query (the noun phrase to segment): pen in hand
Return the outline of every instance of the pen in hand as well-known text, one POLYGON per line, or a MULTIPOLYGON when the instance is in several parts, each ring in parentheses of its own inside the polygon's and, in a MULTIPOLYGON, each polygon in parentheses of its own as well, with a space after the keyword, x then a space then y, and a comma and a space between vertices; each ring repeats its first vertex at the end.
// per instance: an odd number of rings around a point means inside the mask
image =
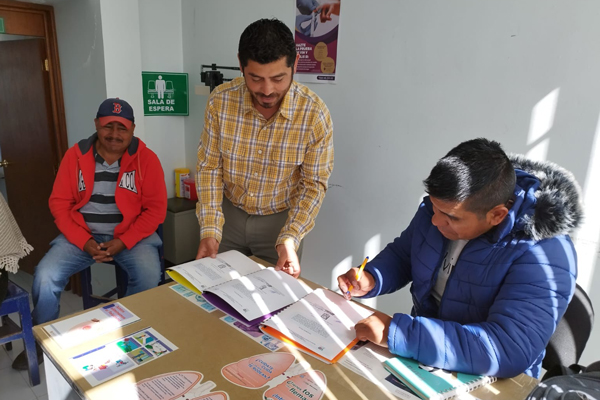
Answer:
MULTIPOLYGON (((368 261, 369 257, 367 256, 364 260, 359 269, 356 275, 356 280, 359 281, 361 277, 362 272, 365 267, 365 266, 368 261)), ((347 296, 350 296, 350 293, 353 288, 353 287, 352 283, 349 287, 347 292, 346 293, 347 296)))

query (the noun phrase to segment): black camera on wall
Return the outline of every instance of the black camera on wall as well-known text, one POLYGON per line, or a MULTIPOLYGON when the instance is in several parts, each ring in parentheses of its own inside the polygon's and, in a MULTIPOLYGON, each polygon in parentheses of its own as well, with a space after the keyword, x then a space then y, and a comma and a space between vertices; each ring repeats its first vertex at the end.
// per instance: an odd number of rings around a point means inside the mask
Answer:
POLYGON ((201 82, 205 83, 205 85, 210 87, 211 93, 214 89, 214 88, 221 84, 225 81, 229 81, 232 79, 224 79, 222 73, 217 69, 236 70, 240 71, 240 67, 217 66, 218 65, 214 64, 209 65, 201 65, 201 82), (205 67, 209 70, 204 71, 205 67))

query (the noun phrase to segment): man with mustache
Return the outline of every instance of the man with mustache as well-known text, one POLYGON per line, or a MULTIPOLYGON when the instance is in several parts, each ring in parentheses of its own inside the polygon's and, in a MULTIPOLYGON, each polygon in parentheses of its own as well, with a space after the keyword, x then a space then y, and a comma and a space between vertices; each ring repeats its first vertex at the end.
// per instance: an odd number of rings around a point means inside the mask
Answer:
POLYGON ((200 244, 196 258, 215 257, 217 253, 234 249, 248 255, 254 255, 275 264, 277 268, 297 277, 300 273, 300 258, 303 238, 313 227, 327 188, 327 182, 333 167, 333 126, 327 106, 314 92, 293 80, 293 75, 299 60, 292 32, 283 22, 275 19, 261 19, 249 25, 241 35, 238 51, 239 63, 243 76, 217 87, 210 96, 205 114, 205 122, 198 150, 197 179, 198 200, 197 211, 200 227, 200 244))
MULTIPOLYGON (((94 264, 115 260, 127 272, 128 278, 127 296, 157 286, 160 279, 160 262, 158 250, 162 241, 155 232, 166 216, 167 197, 163 170, 157 156, 139 138, 134 137, 135 123, 133 109, 126 101, 116 98, 109 98, 100 104, 95 121, 96 133, 72 147, 66 152, 57 174, 49 201, 50 209, 61 234, 51 242, 51 248, 36 267, 32 290, 34 309, 32 315, 34 324, 41 324, 59 318, 60 296, 72 275, 94 264)), ((27 370, 27 357, 24 351, 13 361, 13 369, 27 370)), ((41 351, 38 345, 38 361, 42 362, 41 351)))

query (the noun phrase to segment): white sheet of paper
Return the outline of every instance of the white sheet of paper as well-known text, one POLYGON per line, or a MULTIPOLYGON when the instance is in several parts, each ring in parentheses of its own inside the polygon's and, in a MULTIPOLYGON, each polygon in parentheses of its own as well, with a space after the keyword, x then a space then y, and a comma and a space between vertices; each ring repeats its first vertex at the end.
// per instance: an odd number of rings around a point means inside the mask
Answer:
POLYGON ((215 259, 208 257, 196 260, 170 268, 170 269, 179 273, 191 283, 195 287, 202 292, 205 289, 262 269, 262 267, 244 255, 239 252, 233 250, 218 254, 215 259))
POLYGON ((329 290, 318 289, 265 322, 264 325, 270 326, 278 330, 287 337, 329 360, 333 359, 354 340, 356 336, 354 327, 356 323, 372 314, 373 312, 329 290))
POLYGON ((45 326, 44 330, 58 343, 61 348, 69 348, 77 345, 140 320, 138 317, 120 303, 116 302, 70 318, 45 326))
POLYGON ((292 304, 312 291, 306 284, 281 271, 276 271, 272 268, 267 268, 258 272, 243 276, 206 290, 219 296, 235 309, 248 320, 252 320, 292 304))

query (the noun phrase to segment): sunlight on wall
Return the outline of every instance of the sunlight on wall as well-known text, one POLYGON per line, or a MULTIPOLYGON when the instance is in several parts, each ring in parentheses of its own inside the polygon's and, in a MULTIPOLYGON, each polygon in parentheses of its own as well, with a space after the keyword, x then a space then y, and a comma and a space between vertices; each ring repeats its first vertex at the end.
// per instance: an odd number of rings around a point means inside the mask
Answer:
MULTIPOLYGON (((343 274, 353 267, 358 267, 367 255, 372 260, 381 250, 381 234, 376 234, 365 243, 364 250, 364 257, 354 264, 352 256, 348 256, 337 264, 332 271, 330 289, 335 291, 339 291, 337 280, 338 276, 343 274)), ((377 302, 376 298, 362 300, 356 299, 358 301, 372 308, 376 308, 377 302)))
POLYGON ((364 257, 368 257, 372 260, 381 250, 382 249, 381 244, 381 234, 377 234, 367 241, 364 247, 364 257))
POLYGON ((560 88, 556 88, 536 104, 533 108, 531 118, 527 144, 530 145, 542 138, 553 126, 556 111, 560 88))
POLYGON ((541 100, 533 107, 531 115, 530 125, 527 142, 527 146, 533 146, 526 154, 527 158, 538 161, 546 161, 550 139, 546 138, 542 140, 543 136, 547 134, 553 126, 555 117, 560 88, 556 88, 541 100))
POLYGON ((599 117, 593 142, 591 149, 590 159, 585 182, 583 189, 583 200, 585 213, 585 217, 581 226, 575 235, 574 240, 577 252, 578 262, 578 283, 589 293, 591 286, 591 282, 598 254, 599 247, 600 227, 600 209, 595 205, 600 195, 600 159, 600 115, 599 117))
POLYGON ((538 161, 547 161, 547 155, 549 146, 550 138, 547 138, 536 144, 536 145, 528 151, 526 155, 528 159, 538 161))
POLYGON ((332 271, 330 289, 337 292, 338 288, 337 277, 343 274, 349 270, 352 266, 352 256, 348 256, 335 266, 332 271))
MULTIPOLYGON (((364 247, 364 257, 369 257, 371 261, 382 249, 381 244, 381 234, 376 234, 367 241, 364 247)), ((377 298, 369 298, 371 299, 360 300, 360 302, 372 308, 376 308, 377 304, 377 298)), ((362 263, 362 259, 360 262, 362 263)))

